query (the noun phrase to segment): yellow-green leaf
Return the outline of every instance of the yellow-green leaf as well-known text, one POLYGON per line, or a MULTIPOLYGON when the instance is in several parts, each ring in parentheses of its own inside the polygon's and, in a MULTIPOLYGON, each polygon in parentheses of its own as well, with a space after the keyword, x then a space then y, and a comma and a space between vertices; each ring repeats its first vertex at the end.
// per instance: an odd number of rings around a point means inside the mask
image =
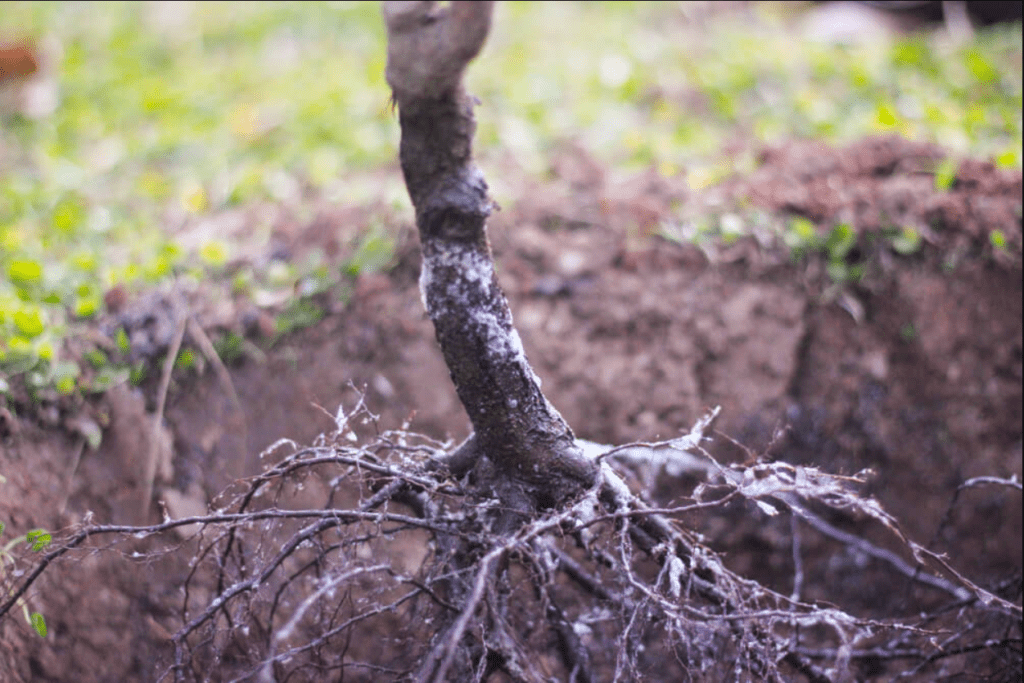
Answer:
POLYGON ((940 162, 936 168, 934 174, 935 190, 942 192, 950 190, 954 185, 958 168, 957 162, 952 159, 948 158, 940 162))
POLYGON ((45 638, 47 635, 47 626, 44 618, 42 614, 37 611, 30 616, 30 622, 33 628, 39 636, 45 638))
POLYGON ((25 285, 37 282, 41 279, 42 271, 41 265, 37 261, 19 260, 11 263, 8 268, 8 273, 10 278, 14 283, 25 285))
POLYGON ((41 314, 38 310, 16 311, 13 317, 15 325, 19 332, 25 336, 31 338, 39 336, 44 331, 45 327, 41 314))

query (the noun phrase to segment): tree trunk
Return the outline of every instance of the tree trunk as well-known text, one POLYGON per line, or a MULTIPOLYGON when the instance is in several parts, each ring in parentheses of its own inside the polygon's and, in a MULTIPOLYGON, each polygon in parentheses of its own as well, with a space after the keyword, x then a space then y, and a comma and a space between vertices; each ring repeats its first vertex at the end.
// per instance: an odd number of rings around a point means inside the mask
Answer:
POLYGON ((453 456, 450 466, 456 474, 472 471, 478 483, 493 490, 505 505, 520 513, 556 506, 574 498, 596 482, 598 465, 583 456, 568 425, 542 393, 539 380, 528 363, 505 296, 495 275, 486 222, 495 205, 488 196, 486 181, 472 160, 472 138, 475 131, 473 100, 465 91, 461 80, 466 67, 481 49, 490 27, 493 2, 457 2, 441 8, 432 2, 384 2, 384 16, 388 31, 387 77, 399 115, 401 130, 400 162, 414 208, 423 256, 420 291, 456 389, 475 431, 453 456))

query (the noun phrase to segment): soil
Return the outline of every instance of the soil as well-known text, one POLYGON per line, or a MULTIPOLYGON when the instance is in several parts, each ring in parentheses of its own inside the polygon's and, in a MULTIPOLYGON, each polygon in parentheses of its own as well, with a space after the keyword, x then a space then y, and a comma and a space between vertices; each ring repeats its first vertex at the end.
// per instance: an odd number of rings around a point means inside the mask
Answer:
MULTIPOLYGON (((580 437, 612 444, 676 436, 715 405, 723 408, 712 450, 722 461, 781 460, 850 475, 870 468, 868 490, 893 514, 909 537, 943 554, 970 579, 1019 602, 1022 561, 1021 493, 1003 486, 956 487, 974 476, 1022 476, 1021 174, 976 161, 963 162, 949 191, 936 190, 932 170, 944 153, 928 145, 891 137, 863 140, 840 150, 799 142, 763 152, 758 171, 696 194, 681 179, 645 174, 618 177, 570 144, 558 153, 545 180, 529 178, 508 159, 484 160, 485 172, 500 177, 518 200, 493 217, 490 232, 499 272, 526 348, 548 396, 580 437), (730 212, 783 223, 794 215, 809 218, 825 233, 838 222, 856 226, 860 239, 844 261, 864 268, 861 280, 837 284, 827 275, 827 258, 818 252, 797 260, 783 244, 760 234, 699 242, 666 238, 690 218, 730 212), (903 256, 887 246, 892 226, 912 227, 924 238, 920 249, 903 256)), ((0 415, 0 518, 8 524, 7 539, 34 527, 62 529, 90 514, 95 522, 127 524, 158 521, 160 505, 144 505, 148 453, 158 453, 156 496, 174 516, 205 511, 232 482, 263 470, 262 450, 284 437, 306 444, 331 427, 337 405, 351 405, 363 389, 382 429, 403 425, 440 439, 462 439, 469 429, 419 301, 417 245, 407 217, 390 217, 392 229, 400 235, 397 265, 386 274, 360 274, 345 305, 326 303, 326 318, 230 365, 229 380, 213 371, 172 380, 161 428, 153 428, 157 381, 35 415, 9 404, 0 415), (105 429, 99 449, 88 450, 74 420, 87 418, 105 429)), ((154 681, 169 663, 169 635, 176 631, 190 546, 172 536, 164 540, 104 542, 48 569, 29 599, 50 626, 46 640, 33 634, 19 614, 0 623, 0 679, 7 681, 154 681)), ((861 616, 911 614, 928 600, 849 549, 806 532, 806 598, 826 600, 861 616)), ((691 521, 738 571, 789 594, 794 571, 790 522, 760 517, 752 506, 737 506, 726 514, 691 521)), ((342 254, 362 208, 313 204, 314 210, 276 213, 275 248, 296 258, 313 247, 342 254)), ((892 539, 874 522, 832 514, 831 523, 886 545, 892 539)), ((667 501, 690 490, 666 477, 657 484, 657 496, 667 501)), ((257 325, 249 325, 252 343, 266 346, 257 325)))

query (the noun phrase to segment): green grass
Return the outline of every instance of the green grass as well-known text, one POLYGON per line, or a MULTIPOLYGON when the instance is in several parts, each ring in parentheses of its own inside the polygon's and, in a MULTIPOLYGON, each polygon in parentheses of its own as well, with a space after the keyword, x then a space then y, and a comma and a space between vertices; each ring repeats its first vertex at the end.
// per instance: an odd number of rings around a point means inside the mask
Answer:
MULTIPOLYGON (((233 256, 231 244, 215 239, 185 247, 164 226, 259 201, 293 203, 296 185, 344 202, 362 202, 383 191, 379 185, 346 181, 346 174, 394 163, 399 132, 384 79, 384 33, 377 3, 195 3, 185 15, 139 3, 6 3, 0 13, 0 39, 54 37, 60 101, 54 114, 35 120, 0 110, 0 374, 35 372, 36 381, 73 393, 81 368, 63 355, 64 341, 103 310, 103 294, 116 284, 135 292, 177 278, 214 278, 233 256)), ((685 172, 695 188, 752 165, 752 154, 722 155, 726 142, 740 140, 744 147, 796 137, 839 142, 882 131, 938 142, 955 154, 989 157, 1008 167, 1021 167, 1021 26, 982 31, 971 45, 952 46, 939 35, 910 37, 885 46, 837 47, 807 42, 786 29, 771 6, 759 7, 757 22, 738 17, 688 25, 676 3, 507 3, 500 5, 490 42, 470 71, 469 87, 480 99, 478 146, 482 154, 510 150, 531 172, 543 173, 550 148, 564 138, 577 139, 606 163, 627 167, 653 166, 665 173, 685 172)), ((388 237, 376 234, 335 267, 338 277, 387 262, 388 237)), ((234 274, 243 290, 267 274, 234 274)), ((399 186, 386 189, 389 201, 405 206, 399 186)), ((285 287, 311 275, 293 267, 285 287)), ((314 267, 316 281, 331 281, 321 262, 314 267)))
POLYGON ((783 17, 770 15, 771 8, 755 7, 766 15, 757 24, 737 18, 687 26, 674 3, 552 3, 540 8, 516 3, 505 10, 479 63, 470 72, 471 88, 488 106, 481 118, 482 143, 513 149, 543 168, 543 155, 555 138, 577 137, 612 164, 655 165, 668 173, 688 167, 694 185, 707 185, 729 169, 716 168, 724 142, 773 142, 794 137, 839 142, 886 131, 940 143, 957 155, 996 157, 1003 165, 1020 167, 1021 125, 1021 34, 1019 25, 980 33, 976 42, 955 48, 942 35, 909 37, 890 44, 839 48, 802 39, 782 25, 783 17), (585 25, 586 32, 575 40, 564 38, 585 25))

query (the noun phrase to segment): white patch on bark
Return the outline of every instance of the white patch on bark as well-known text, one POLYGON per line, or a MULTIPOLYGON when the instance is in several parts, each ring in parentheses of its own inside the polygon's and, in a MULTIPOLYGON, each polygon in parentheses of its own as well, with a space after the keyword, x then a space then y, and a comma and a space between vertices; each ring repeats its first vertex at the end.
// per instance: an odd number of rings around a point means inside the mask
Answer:
POLYGON ((471 310, 471 305, 468 296, 471 287, 478 287, 482 289, 485 297, 490 298, 489 288, 494 278, 493 264, 487 256, 469 247, 453 245, 446 250, 424 257, 420 278, 421 297, 425 308, 432 319, 446 315, 453 307, 459 310, 471 310), (436 282, 436 271, 453 271, 458 275, 444 284, 445 291, 433 291, 441 284, 436 282))
POLYGON ((452 245, 447 250, 424 257, 419 283, 422 302, 433 321, 451 315, 464 316, 467 331, 474 330, 482 335, 490 356, 509 363, 517 363, 526 370, 538 387, 542 384, 528 363, 521 338, 513 325, 511 311, 506 322, 503 315, 491 311, 489 305, 501 294, 494 280, 493 263, 489 257, 468 246, 452 245), (481 308, 478 303, 482 300, 489 308, 481 308))
POLYGON ((629 488, 625 483, 606 461, 601 461, 601 473, 605 487, 613 493, 614 504, 617 511, 624 511, 628 509, 630 501, 633 500, 633 495, 629 488))

